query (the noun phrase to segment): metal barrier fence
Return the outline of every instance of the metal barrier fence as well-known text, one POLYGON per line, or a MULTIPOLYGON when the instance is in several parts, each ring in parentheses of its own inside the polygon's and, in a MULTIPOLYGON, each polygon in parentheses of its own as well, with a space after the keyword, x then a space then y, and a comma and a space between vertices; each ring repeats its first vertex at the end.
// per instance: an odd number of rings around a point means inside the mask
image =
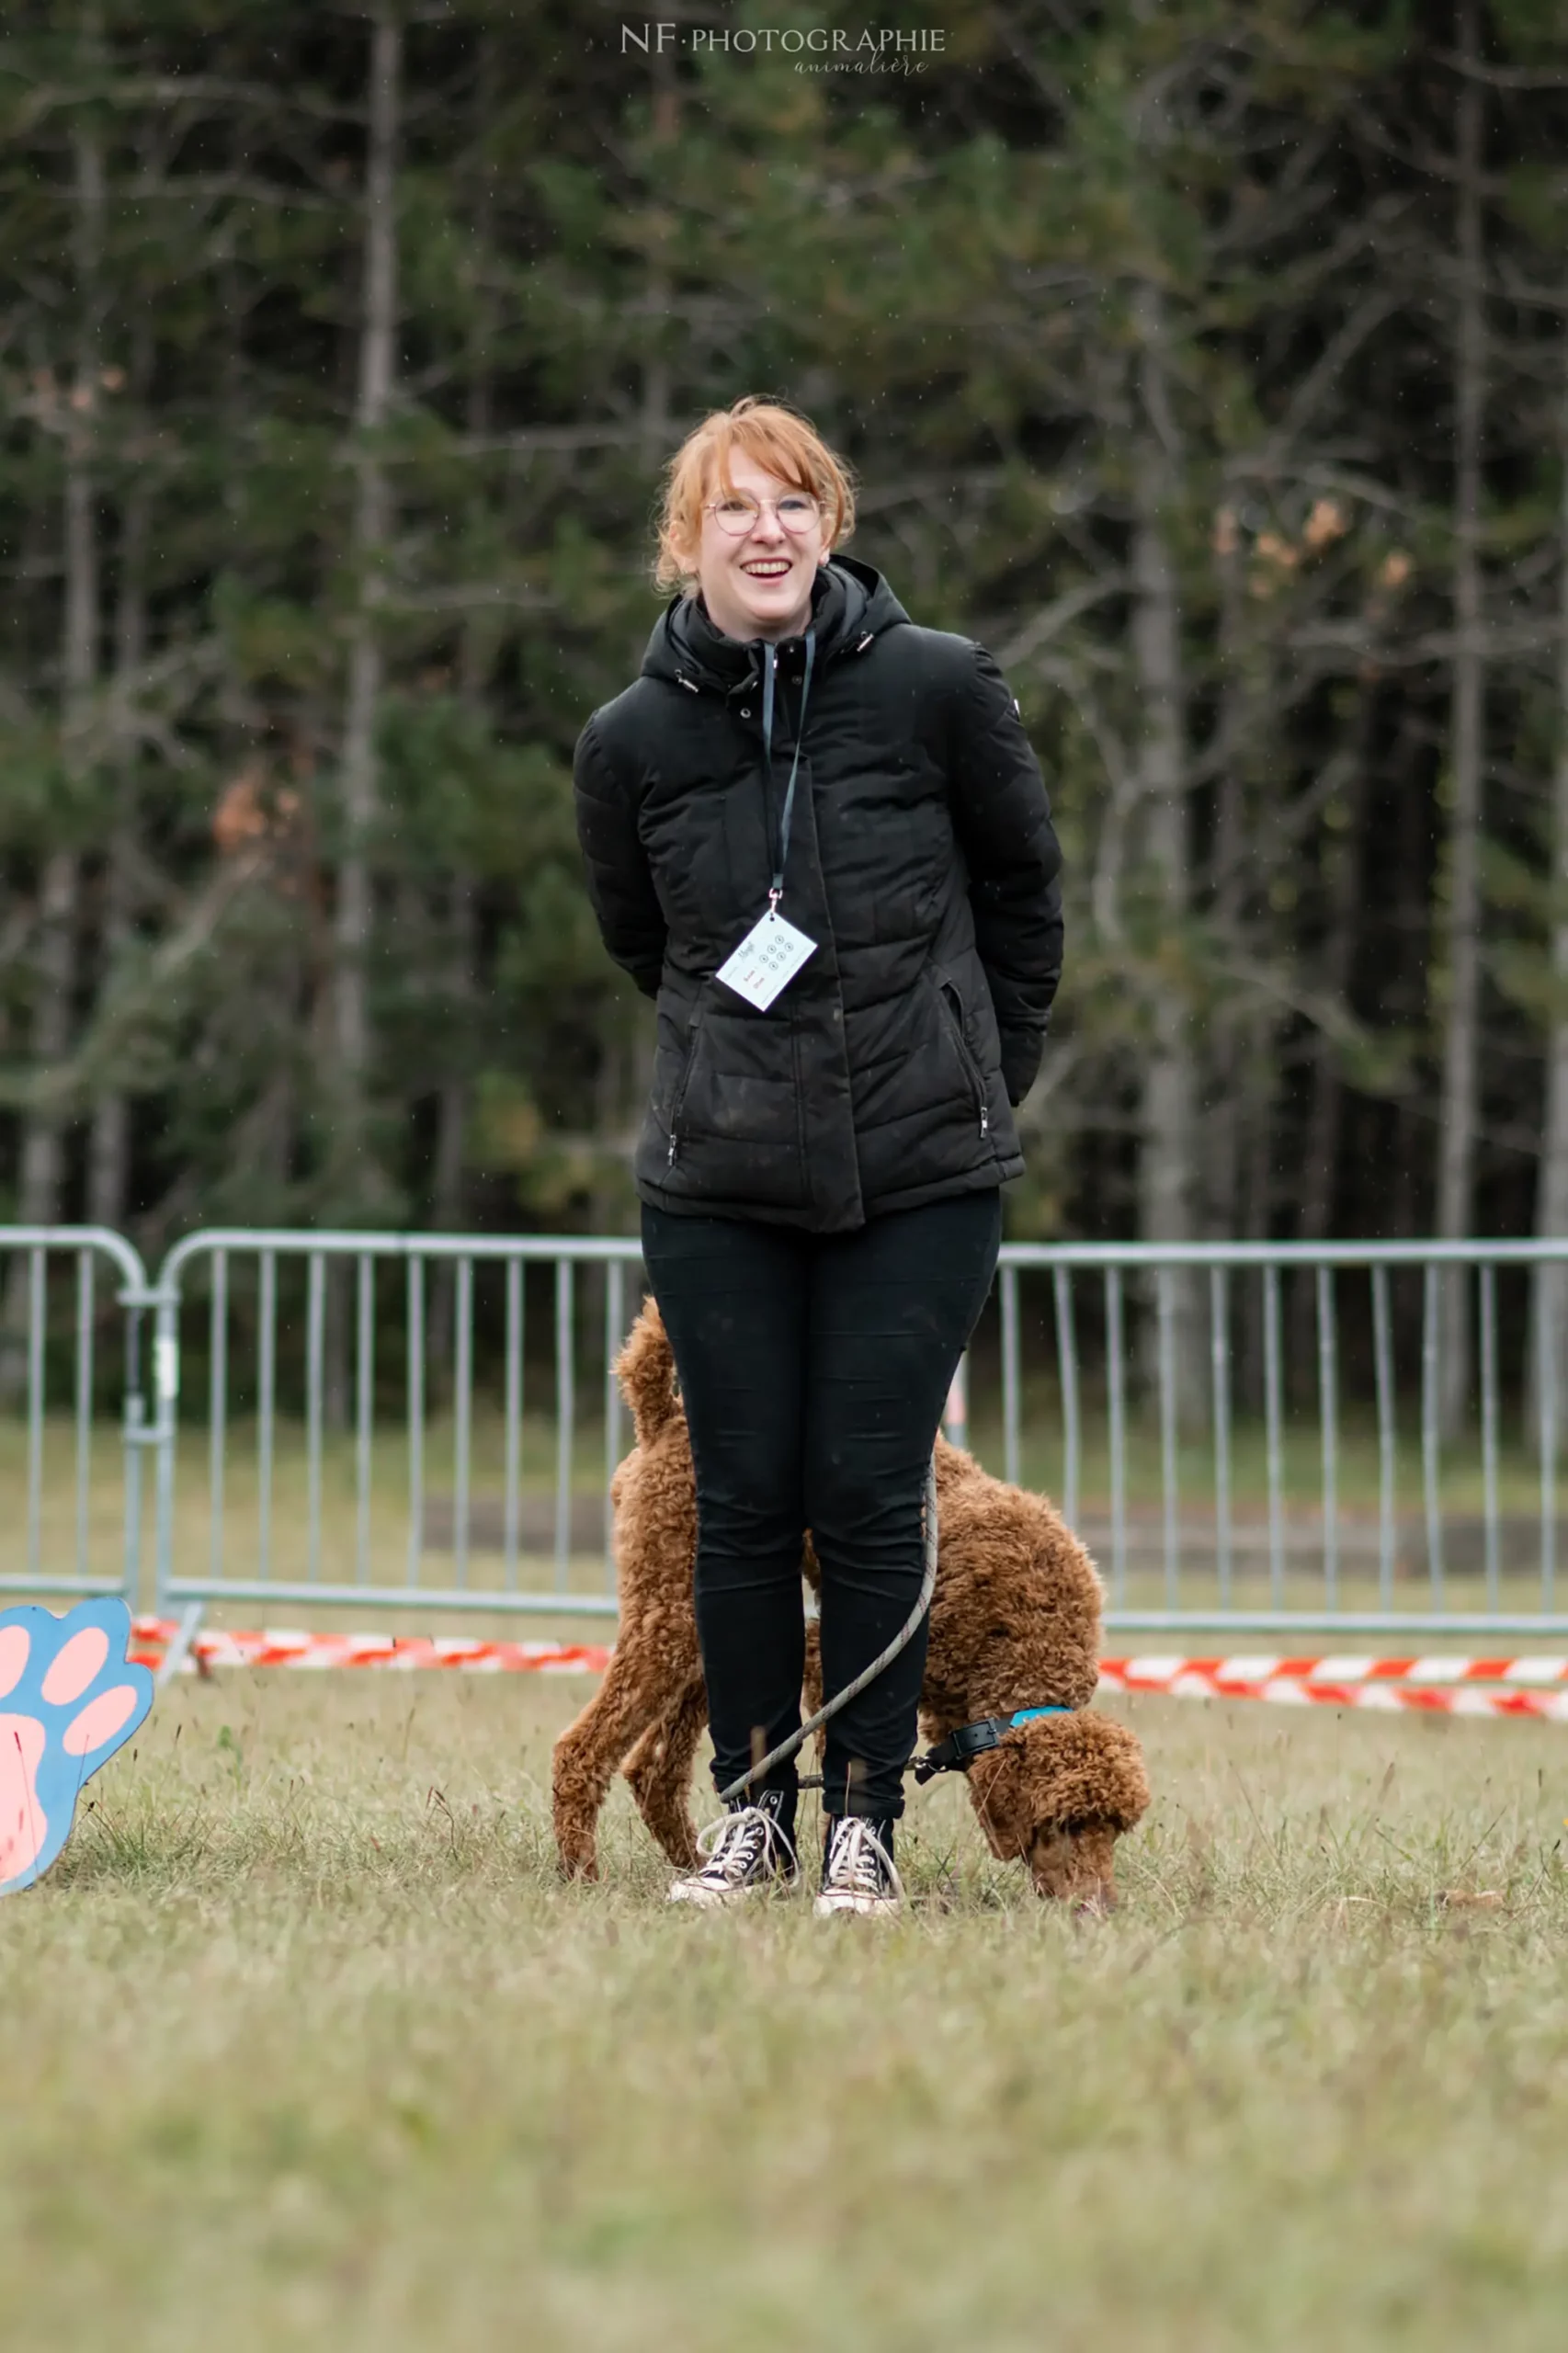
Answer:
POLYGON ((11 1422, 3 1436, 11 1459, 6 1484, 12 1500, 0 1541, 0 1592, 51 1597, 122 1593, 134 1601, 141 1582, 142 1455, 158 1438, 147 1422, 141 1383, 141 1330, 150 1299, 142 1260, 131 1245, 110 1230, 92 1227, 0 1226, 0 1414, 11 1422), (122 1449, 118 1476, 105 1492, 95 1469, 95 1426, 106 1403, 119 1419, 122 1449), (51 1448, 67 1447, 70 1469, 63 1483, 50 1479, 51 1448), (56 1390, 69 1404, 69 1430, 54 1427, 49 1403, 56 1390), (62 1271, 69 1282, 66 1317, 51 1316, 51 1293, 58 1302, 62 1271), (100 1347, 100 1325, 112 1322, 108 1348, 100 1347))
POLYGON ((483 1611, 615 1614, 609 1479, 628 1437, 619 1393, 609 1370, 629 1324, 626 1270, 641 1264, 636 1242, 608 1239, 446 1237, 343 1233, 209 1231, 176 1245, 160 1270, 155 1344, 161 1443, 157 1460, 156 1559, 161 1609, 222 1598, 483 1611), (178 1515, 180 1365, 193 1351, 204 1359, 206 1488, 198 1520, 178 1515), (593 1466, 581 1458, 578 1369, 581 1279, 591 1273, 601 1286, 600 1425, 593 1466), (548 1279, 549 1404, 528 1442, 528 1272, 548 1279), (441 1367, 447 1489, 432 1480, 432 1373, 441 1367), (254 1350, 248 1392, 237 1398, 229 1339, 237 1319, 254 1350), (241 1488, 230 1443, 237 1404, 247 1407, 250 1467, 241 1488), (205 1330, 199 1349, 181 1315, 194 1305, 205 1330), (493 1486, 475 1495, 476 1449, 493 1486), (397 1402, 391 1427, 379 1409, 389 1391, 397 1402), (279 1415, 280 1387, 291 1388, 292 1416, 279 1415), (450 1557, 446 1575, 429 1574, 430 1557, 450 1557), (397 1487, 395 1506, 384 1508, 388 1472, 397 1487), (525 1560, 546 1573, 526 1583, 525 1560))
MULTIPOLYGON (((633 1240, 211 1231, 181 1241, 151 1283, 128 1243, 95 1229, 0 1229, 7 1289, 0 1325, 0 1375, 20 1396, 26 1515, 12 1590, 138 1592, 142 1455, 153 1453, 155 1600, 165 1613, 218 1602, 358 1605, 446 1612, 614 1613, 609 1476, 631 1435, 609 1368, 641 1296, 641 1256, 633 1240), (108 1403, 98 1333, 108 1303, 94 1270, 108 1257, 123 1321, 121 1543, 112 1572, 104 1557, 108 1504, 92 1455, 94 1408, 108 1403), (45 1477, 53 1394, 72 1397, 70 1496, 45 1477), (50 1269, 64 1255, 76 1266, 73 1312, 51 1319, 50 1269), (153 1313, 154 1416, 148 1421, 139 1383, 142 1321, 153 1313)), ((1101 1563, 1113 1630, 1144 1632, 1568 1635, 1557 1592, 1558 1472, 1568 1336, 1568 1244, 1532 1243, 1008 1246, 969 1363, 972 1437, 994 1470, 1054 1494, 1101 1563)))
POLYGON ((1563 1635, 1568 1628, 1557 1597, 1558 1463, 1568 1305, 1568 1243, 1426 1243, 1389 1244, 1006 1246, 999 1277, 1003 1475, 1019 1478, 1025 1437, 1020 1281, 1050 1279, 1061 1426, 1059 1496, 1066 1518, 1088 1540, 1107 1578, 1109 1626, 1140 1632, 1563 1635), (1080 1333, 1085 1305, 1097 1313, 1105 1451, 1098 1495, 1085 1491, 1086 1429, 1080 1333), (1238 1473, 1237 1361, 1250 1353, 1261 1457, 1247 1495, 1238 1473), (1346 1357, 1358 1357, 1363 1376, 1360 1478, 1346 1481, 1346 1357), (1143 1392, 1146 1450, 1157 1460, 1140 1530, 1130 1400, 1143 1392), (1295 1454, 1312 1457, 1316 1495, 1310 1507, 1287 1489, 1286 1459, 1292 1419, 1295 1454), (1506 1285, 1518 1381, 1506 1397, 1500 1305, 1506 1285), (1504 1510, 1505 1475, 1512 1502, 1529 1481, 1533 1510, 1504 1510), (1194 1525, 1183 1504, 1196 1490, 1204 1499, 1194 1525), (1515 1404, 1511 1448, 1505 1445, 1505 1408, 1515 1404), (1474 1379, 1455 1383, 1454 1370, 1474 1361, 1474 1379), (1287 1336, 1286 1285, 1296 1307, 1287 1336))

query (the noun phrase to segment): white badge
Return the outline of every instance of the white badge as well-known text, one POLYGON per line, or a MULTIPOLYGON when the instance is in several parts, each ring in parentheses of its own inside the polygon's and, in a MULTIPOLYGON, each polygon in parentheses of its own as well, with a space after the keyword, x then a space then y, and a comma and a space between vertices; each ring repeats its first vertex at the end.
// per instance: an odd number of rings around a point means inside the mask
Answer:
POLYGON ((715 977, 761 1011, 767 1009, 814 950, 816 943, 769 908, 717 972, 715 977))

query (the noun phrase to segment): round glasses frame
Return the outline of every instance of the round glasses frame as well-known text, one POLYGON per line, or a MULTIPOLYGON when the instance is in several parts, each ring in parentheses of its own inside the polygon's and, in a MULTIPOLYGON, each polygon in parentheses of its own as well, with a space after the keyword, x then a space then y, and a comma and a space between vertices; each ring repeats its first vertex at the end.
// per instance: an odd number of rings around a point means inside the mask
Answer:
POLYGON ((821 517, 819 502, 810 494, 797 491, 785 494, 779 498, 759 501, 747 494, 705 504, 704 511, 712 514, 720 529, 732 538, 744 538, 760 521, 764 506, 771 506, 781 529, 792 536, 802 536, 821 517))

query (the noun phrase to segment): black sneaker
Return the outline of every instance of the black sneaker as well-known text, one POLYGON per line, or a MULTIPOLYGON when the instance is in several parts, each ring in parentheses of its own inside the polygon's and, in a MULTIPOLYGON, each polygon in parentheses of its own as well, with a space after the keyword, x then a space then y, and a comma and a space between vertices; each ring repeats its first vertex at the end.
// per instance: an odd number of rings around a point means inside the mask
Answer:
POLYGON ((703 1831, 698 1847, 706 1859, 697 1872, 675 1879, 667 1892, 667 1901, 712 1907, 756 1894, 792 1887, 799 1872, 793 1842, 784 1820, 783 1793, 769 1790, 757 1801, 736 1805, 703 1831))
POLYGON ((843 1913, 893 1917, 902 1910, 905 1895, 892 1859, 892 1821, 852 1815, 829 1818, 822 1888, 812 1908, 818 1918, 843 1913))

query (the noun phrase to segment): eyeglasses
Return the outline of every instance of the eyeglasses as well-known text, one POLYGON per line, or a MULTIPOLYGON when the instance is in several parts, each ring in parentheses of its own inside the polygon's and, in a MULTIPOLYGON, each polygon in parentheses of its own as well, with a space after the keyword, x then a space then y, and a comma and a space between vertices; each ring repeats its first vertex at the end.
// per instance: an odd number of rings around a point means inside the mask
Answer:
POLYGON ((771 506, 782 529, 792 535, 805 534, 819 518, 818 501, 808 494, 792 492, 778 499, 760 502, 747 494, 736 494, 709 503, 704 511, 712 514, 721 529, 734 539, 747 535, 760 520, 764 506, 771 506))

